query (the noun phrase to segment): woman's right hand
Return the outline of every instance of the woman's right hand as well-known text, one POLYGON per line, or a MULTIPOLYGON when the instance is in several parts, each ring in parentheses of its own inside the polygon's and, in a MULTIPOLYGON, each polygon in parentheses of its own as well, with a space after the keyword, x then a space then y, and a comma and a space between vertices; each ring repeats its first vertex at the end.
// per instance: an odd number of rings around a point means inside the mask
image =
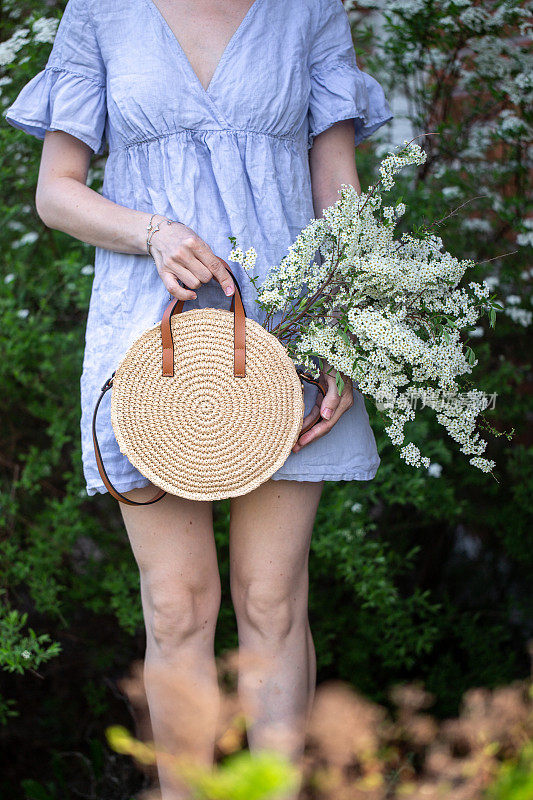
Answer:
POLYGON ((219 282, 226 295, 230 296, 236 291, 230 272, 226 269, 228 265, 222 259, 215 255, 207 244, 189 226, 173 221, 170 226, 159 215, 154 218, 154 223, 161 222, 160 228, 151 238, 150 249, 162 282, 171 295, 181 300, 195 299, 197 295, 193 290, 214 278, 219 282), (178 283, 178 278, 184 283, 185 288, 178 283))

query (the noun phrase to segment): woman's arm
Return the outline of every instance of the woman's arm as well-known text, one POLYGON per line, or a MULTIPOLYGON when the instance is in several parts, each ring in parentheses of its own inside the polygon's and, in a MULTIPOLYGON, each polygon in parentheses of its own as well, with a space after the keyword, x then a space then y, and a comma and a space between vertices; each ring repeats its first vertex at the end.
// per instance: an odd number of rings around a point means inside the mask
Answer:
MULTIPOLYGON (((151 213, 131 209, 111 201, 86 185, 92 151, 90 147, 80 140, 63 131, 47 131, 44 139, 35 198, 37 213, 46 226, 66 233, 86 243, 118 252, 146 255, 146 235, 151 213)), ((223 261, 213 254, 209 246, 186 225, 178 223, 170 226, 164 224, 151 240, 151 249, 160 277, 168 291, 177 298, 186 300, 197 297, 193 290, 213 277, 219 281, 227 294, 232 294, 234 287, 230 273, 225 269, 223 261), (190 290, 178 285, 178 277, 190 290)))
POLYGON ((145 236, 150 214, 120 206, 88 187, 86 183, 92 152, 91 148, 80 140, 61 130, 45 133, 35 198, 37 213, 46 226, 66 233, 89 244, 120 252, 136 254, 146 253, 145 236))
POLYGON ((323 210, 339 199, 338 191, 342 183, 349 184, 355 187, 360 194, 361 189, 357 172, 355 157, 354 136, 354 120, 350 119, 336 123, 320 134, 316 136, 310 149, 309 156, 313 202, 316 218, 322 216, 323 210))
MULTIPOLYGON (((360 194, 361 190, 355 160, 354 133, 354 120, 350 119, 337 122, 315 137, 309 155, 313 203, 316 218, 322 216, 323 210, 339 199, 338 191, 343 183, 353 185, 360 194)), ((301 447, 326 434, 333 426, 344 412, 353 405, 353 385, 351 380, 343 375, 344 385, 341 395, 338 394, 335 378, 336 371, 326 362, 321 375, 327 386, 327 391, 324 399, 318 392, 315 405, 304 419, 302 427, 312 420, 322 416, 322 420, 301 436, 293 447, 293 452, 298 452, 301 447)))

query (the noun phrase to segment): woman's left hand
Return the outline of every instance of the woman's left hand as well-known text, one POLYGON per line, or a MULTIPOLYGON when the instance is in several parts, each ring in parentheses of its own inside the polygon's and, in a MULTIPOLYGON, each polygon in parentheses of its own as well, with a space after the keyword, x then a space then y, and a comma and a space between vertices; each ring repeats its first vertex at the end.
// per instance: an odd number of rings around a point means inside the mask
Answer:
POLYGON ((312 426, 310 430, 300 436, 293 447, 292 452, 297 452, 312 441, 325 435, 336 423, 343 413, 353 405, 353 381, 342 373, 340 374, 345 382, 340 396, 338 392, 335 377, 337 371, 327 361, 323 360, 324 368, 320 372, 319 380, 327 391, 324 397, 318 389, 315 404, 309 413, 303 419, 302 428, 306 426, 312 419, 316 420, 320 415, 323 419, 312 426))

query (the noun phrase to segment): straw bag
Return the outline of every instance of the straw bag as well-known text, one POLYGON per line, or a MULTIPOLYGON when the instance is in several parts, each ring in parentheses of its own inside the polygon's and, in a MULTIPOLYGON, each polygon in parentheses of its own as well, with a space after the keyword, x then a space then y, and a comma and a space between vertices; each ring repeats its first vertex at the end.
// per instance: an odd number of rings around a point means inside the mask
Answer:
POLYGON ((324 396, 325 392, 317 380, 296 368, 282 343, 257 322, 246 317, 240 287, 226 263, 236 287, 229 311, 210 307, 182 312, 184 301, 173 298, 165 310, 160 324, 145 331, 130 347, 117 368, 103 385, 94 409, 92 429, 97 466, 106 488, 118 501, 131 505, 144 505, 156 502, 168 493, 195 500, 213 500, 242 495, 263 483, 284 463, 300 434, 317 422, 302 428, 304 411, 303 380, 315 385, 324 396), (114 488, 105 471, 96 434, 97 411, 103 396, 111 387, 111 422, 120 450, 141 473, 160 489, 153 498, 144 502, 129 499, 114 488))

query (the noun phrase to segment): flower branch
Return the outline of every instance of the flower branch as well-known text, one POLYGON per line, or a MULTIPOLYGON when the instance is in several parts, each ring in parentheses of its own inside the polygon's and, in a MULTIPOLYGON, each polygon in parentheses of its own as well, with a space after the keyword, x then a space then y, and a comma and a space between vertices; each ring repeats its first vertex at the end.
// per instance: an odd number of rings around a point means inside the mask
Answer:
MULTIPOLYGON (((433 410, 435 417, 475 467, 491 473, 495 464, 482 456, 487 445, 476 430, 476 419, 489 403, 484 393, 478 390, 461 391, 459 378, 470 373, 477 363, 474 351, 460 339, 462 332, 471 330, 481 314, 487 313, 492 327, 500 307, 486 283, 462 283, 465 273, 476 264, 469 259, 460 260, 444 249, 442 239, 431 230, 435 223, 396 235, 396 226, 407 208, 401 200, 394 205, 384 205, 383 194, 394 187, 396 174, 408 166, 424 164, 427 155, 413 139, 390 152, 379 165, 380 180, 364 193, 345 183, 339 189, 339 199, 303 229, 279 264, 272 266, 259 287, 252 274, 257 255, 253 247, 244 253, 235 243, 229 258, 240 263, 257 290, 257 302, 265 319, 265 327, 285 345, 290 358, 317 378, 324 365, 349 378, 388 418, 387 434, 405 462, 414 466, 429 466, 429 460, 414 442, 406 440, 405 426, 420 412, 419 404, 433 410), (321 257, 319 264, 314 260, 317 250, 321 257)), ((342 391, 342 379, 337 381, 338 392, 342 391)))

